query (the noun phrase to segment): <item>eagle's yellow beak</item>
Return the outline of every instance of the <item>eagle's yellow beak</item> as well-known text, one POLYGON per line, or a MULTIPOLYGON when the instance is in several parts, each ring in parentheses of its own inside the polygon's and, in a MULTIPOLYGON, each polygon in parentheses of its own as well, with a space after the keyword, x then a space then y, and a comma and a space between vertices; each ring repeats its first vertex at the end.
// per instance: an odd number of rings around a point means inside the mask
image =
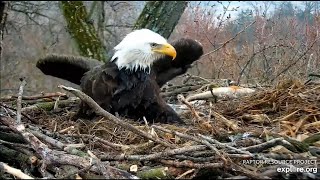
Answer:
POLYGON ((174 59, 172 59, 173 61, 176 57, 176 52, 175 48, 171 45, 167 43, 168 44, 163 44, 158 46, 154 48, 153 49, 154 52, 162 53, 166 55, 170 56, 174 59))

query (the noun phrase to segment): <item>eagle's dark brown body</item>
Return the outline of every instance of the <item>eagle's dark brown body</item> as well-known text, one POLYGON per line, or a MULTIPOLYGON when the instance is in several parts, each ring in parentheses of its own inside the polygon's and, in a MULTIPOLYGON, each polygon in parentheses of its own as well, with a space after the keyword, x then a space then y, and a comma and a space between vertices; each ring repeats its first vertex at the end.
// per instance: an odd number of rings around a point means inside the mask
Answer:
MULTIPOLYGON (((104 109, 113 114, 117 112, 122 116, 126 116, 132 118, 141 120, 144 115, 148 121, 167 123, 177 122, 182 124, 183 122, 174 111, 160 96, 160 89, 155 80, 155 76, 151 76, 143 71, 119 70, 114 62, 109 62, 87 72, 81 80, 81 90, 91 97, 104 109)), ((82 103, 79 111, 80 115, 89 115, 93 114, 92 110, 84 103, 82 103)))

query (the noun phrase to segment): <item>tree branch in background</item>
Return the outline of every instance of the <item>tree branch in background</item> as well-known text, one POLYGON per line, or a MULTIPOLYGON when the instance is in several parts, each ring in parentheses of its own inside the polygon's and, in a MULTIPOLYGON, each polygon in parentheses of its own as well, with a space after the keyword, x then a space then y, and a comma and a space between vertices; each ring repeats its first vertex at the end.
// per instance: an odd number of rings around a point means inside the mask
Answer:
POLYGON ((253 22, 246 26, 243 30, 239 31, 236 35, 225 42, 219 47, 201 56, 204 57, 217 51, 222 48, 227 44, 233 40, 240 34, 242 33, 256 22, 257 21, 253 21, 253 22))
POLYGON ((319 39, 319 37, 316 37, 314 41, 311 44, 306 50, 305 52, 298 57, 295 61, 290 64, 284 69, 274 77, 270 80, 272 82, 282 74, 289 70, 289 69, 301 60, 311 49, 319 39))
POLYGON ((87 17, 89 19, 91 19, 94 11, 96 8, 96 4, 97 6, 98 1, 93 1, 88 14, 87 17))
POLYGON ((76 42, 78 46, 80 55, 87 57, 89 57, 100 60, 100 61, 104 61, 109 58, 106 58, 106 53, 102 42, 99 38, 93 24, 89 22, 87 12, 85 7, 82 1, 61 1, 62 6, 61 7, 64 16, 67 22, 69 32, 72 36, 76 42))
POLYGON ((98 10, 99 14, 98 15, 98 27, 97 29, 100 40, 101 39, 103 40, 101 41, 104 48, 105 49, 106 49, 103 43, 103 42, 105 38, 104 34, 105 24, 105 17, 106 13, 104 8, 105 2, 106 1, 100 1, 100 6, 98 10))
POLYGON ((150 1, 148 2, 147 2, 143 10, 135 24, 133 29, 137 29, 146 28, 154 31, 158 33, 167 39, 169 38, 172 32, 179 20, 182 14, 187 6, 187 2, 185 1, 150 1))
POLYGON ((2 47, 3 33, 6 22, 7 16, 8 2, 1 1, 0 4, 0 57, 2 57, 2 47))

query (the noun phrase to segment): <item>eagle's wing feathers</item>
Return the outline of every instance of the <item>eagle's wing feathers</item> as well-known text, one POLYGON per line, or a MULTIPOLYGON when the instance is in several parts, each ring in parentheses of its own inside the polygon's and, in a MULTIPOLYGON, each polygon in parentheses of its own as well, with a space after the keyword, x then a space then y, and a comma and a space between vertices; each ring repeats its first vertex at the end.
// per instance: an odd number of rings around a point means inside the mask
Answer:
POLYGON ((192 39, 184 38, 182 38, 173 42, 172 43, 173 47, 176 49, 177 53, 176 59, 172 61, 170 57, 166 56, 157 60, 153 65, 152 68, 155 73, 157 82, 160 87, 170 80, 178 76, 179 75, 183 74, 190 68, 192 63, 197 60, 201 57, 203 53, 203 49, 202 45, 198 42, 192 39))
MULTIPOLYGON (((112 64, 107 63, 103 65, 95 68, 85 73, 81 80, 81 87, 82 91, 91 97, 103 108, 108 111, 110 111, 111 106, 110 106, 114 91, 118 88, 118 84, 116 80, 117 71, 117 67, 112 64)), ((86 104, 82 102, 80 108, 79 112, 80 117, 82 114, 84 117, 93 115, 91 108, 89 108, 86 104)))

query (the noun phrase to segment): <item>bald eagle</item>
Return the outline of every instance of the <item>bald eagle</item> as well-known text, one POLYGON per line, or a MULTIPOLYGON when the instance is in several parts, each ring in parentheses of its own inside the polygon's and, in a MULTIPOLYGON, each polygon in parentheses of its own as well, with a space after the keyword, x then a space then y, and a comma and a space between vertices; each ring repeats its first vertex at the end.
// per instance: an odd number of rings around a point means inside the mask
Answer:
MULTIPOLYGON (((102 64, 97 60, 79 57, 72 58, 65 56, 52 55, 41 59, 37 62, 37 67, 45 73, 51 75, 65 79, 80 85, 83 92, 90 96, 104 109, 114 114, 118 112, 120 115, 135 119, 141 119, 144 115, 148 121, 170 123, 174 122, 183 123, 176 113, 166 103, 160 96, 160 88, 163 84, 176 76, 184 73, 193 61, 197 60, 203 53, 201 44, 193 40, 183 38, 173 43, 174 47, 167 42, 167 40, 158 34, 147 29, 141 29, 128 34, 114 49, 114 54, 109 62, 102 64)), ((81 102, 78 117, 94 115, 94 112, 83 102, 81 102)))
MULTIPOLYGON (((84 93, 91 97, 103 108, 112 114, 119 113, 119 115, 135 119, 141 119, 144 115, 148 121, 167 123, 184 123, 176 113, 160 96, 160 88, 156 82, 155 77, 150 75, 151 71, 151 65, 157 60, 165 56, 170 56, 173 60, 176 56, 176 51, 174 47, 167 42, 167 40, 158 34, 148 29, 142 29, 136 30, 129 34, 114 48, 115 52, 110 61, 101 66, 98 66, 89 71, 82 77, 80 85, 84 93)), ((79 115, 91 115, 93 112, 86 103, 82 102, 80 106, 79 115)))

